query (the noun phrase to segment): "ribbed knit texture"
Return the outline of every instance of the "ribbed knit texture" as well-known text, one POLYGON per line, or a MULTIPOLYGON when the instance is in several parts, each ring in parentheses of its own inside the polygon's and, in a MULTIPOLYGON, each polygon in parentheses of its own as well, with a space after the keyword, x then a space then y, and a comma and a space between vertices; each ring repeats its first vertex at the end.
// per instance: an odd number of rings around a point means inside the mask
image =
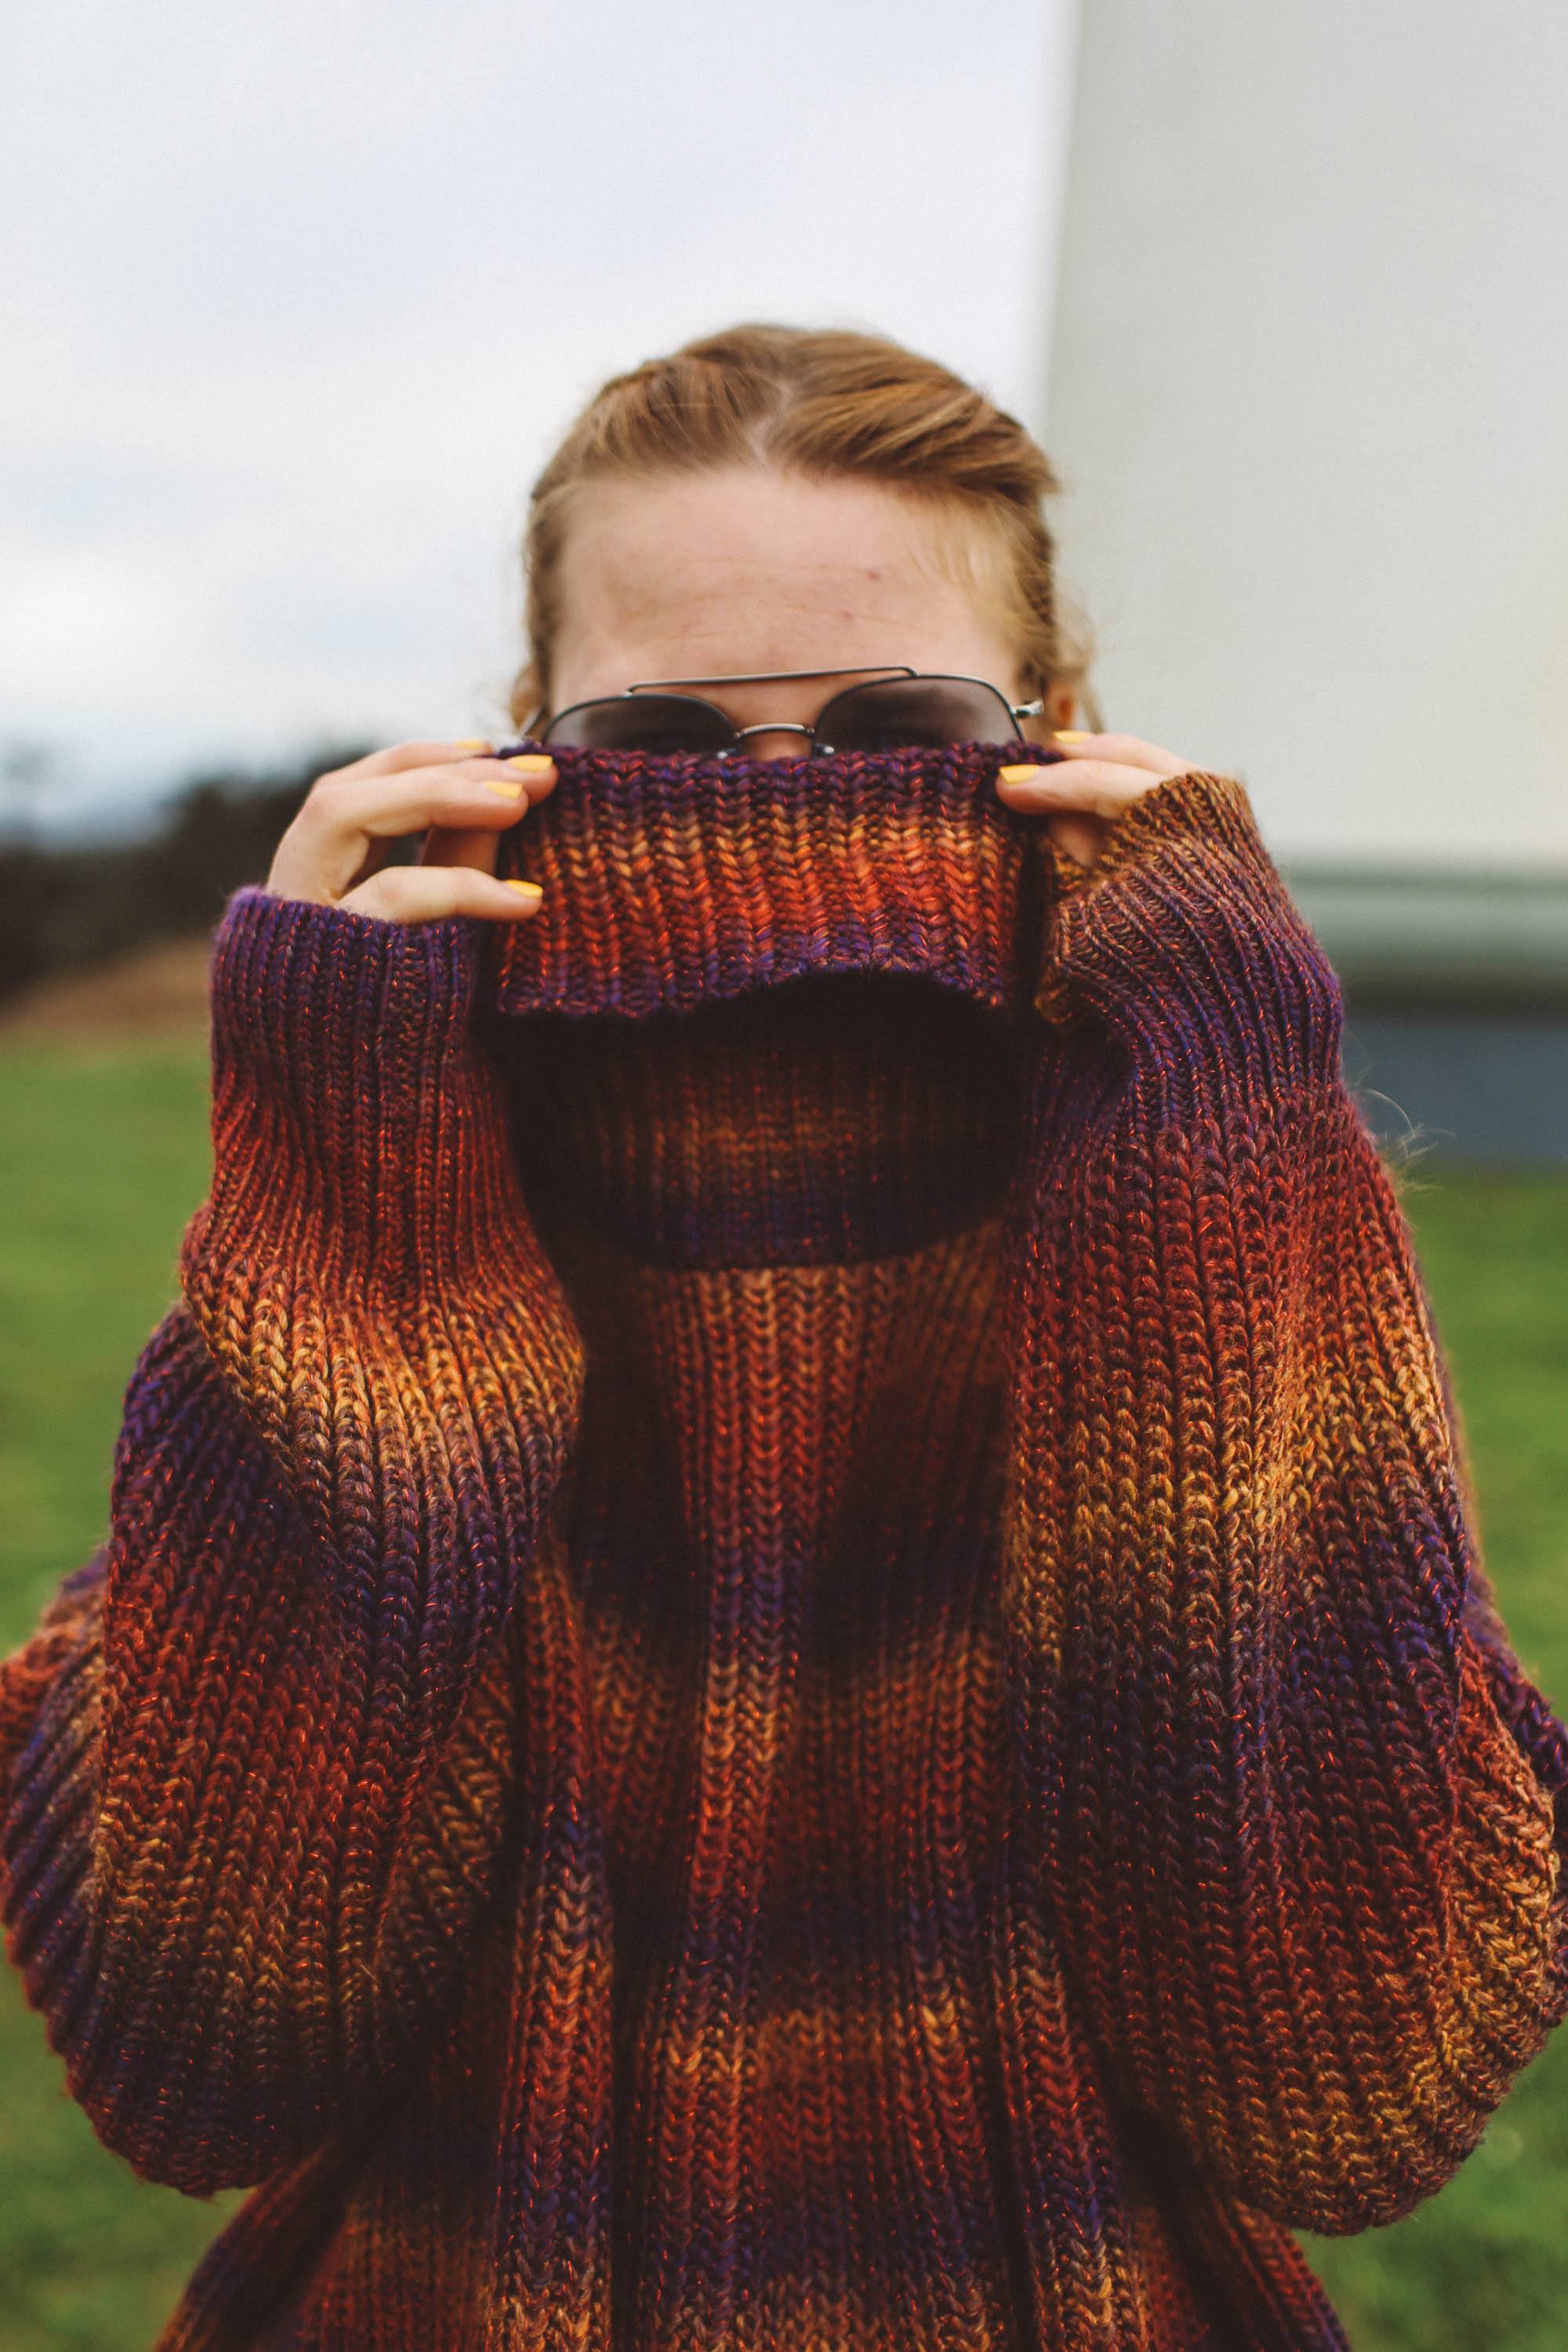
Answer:
POLYGON ((545 883, 538 919, 405 926, 237 891, 213 942, 214 1183, 180 1250, 180 1295, 134 1366, 113 1470, 110 1535, 0 1672, 6 1946, 99 2137, 152 2181, 255 2189, 201 2263, 157 2352, 1322 2352, 1345 2341, 1291 2234, 1391 2221, 1448 2181, 1568 2005, 1568 1736, 1516 1658, 1487 1587, 1457 1411, 1407 1226, 1339 1066, 1340 990, 1264 847, 1240 782, 1194 772, 1149 790, 1083 870, 994 794, 998 746, 783 763, 562 753, 556 792, 505 836, 505 866, 545 883))

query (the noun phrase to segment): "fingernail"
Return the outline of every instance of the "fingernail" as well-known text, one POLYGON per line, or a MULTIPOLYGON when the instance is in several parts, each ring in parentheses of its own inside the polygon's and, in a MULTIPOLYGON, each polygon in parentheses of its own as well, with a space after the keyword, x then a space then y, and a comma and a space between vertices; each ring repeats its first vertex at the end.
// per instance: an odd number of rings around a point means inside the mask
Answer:
POLYGON ((489 790, 501 797, 514 801, 521 799, 526 787, 520 782, 514 782, 509 781, 486 778, 481 780, 489 790))
POLYGON ((488 751, 493 748, 488 739, 458 739, 458 749, 472 752, 488 751))
POLYGON ((528 773, 542 773, 554 767, 553 758, 547 754, 513 755, 507 761, 508 765, 528 773))
POLYGON ((1059 741, 1071 742, 1089 740, 1090 730, 1053 730, 1053 740, 1059 741))
POLYGON ((1045 763, 1039 762, 1030 762, 1000 767, 998 773, 1001 779, 1015 783, 1041 781, 1045 763))
POLYGON ((515 892, 528 903, 537 903, 542 897, 542 887, 533 881, 507 878, 504 885, 515 892))

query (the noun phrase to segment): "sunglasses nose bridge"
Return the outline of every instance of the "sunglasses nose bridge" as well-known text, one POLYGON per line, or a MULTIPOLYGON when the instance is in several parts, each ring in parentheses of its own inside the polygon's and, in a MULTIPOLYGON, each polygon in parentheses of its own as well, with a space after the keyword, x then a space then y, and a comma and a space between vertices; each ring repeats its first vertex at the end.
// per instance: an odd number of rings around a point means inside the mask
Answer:
POLYGON ((737 742, 758 733, 771 733, 786 731, 795 732, 810 739, 814 732, 814 728, 803 722, 769 721, 762 722, 733 730, 737 742))

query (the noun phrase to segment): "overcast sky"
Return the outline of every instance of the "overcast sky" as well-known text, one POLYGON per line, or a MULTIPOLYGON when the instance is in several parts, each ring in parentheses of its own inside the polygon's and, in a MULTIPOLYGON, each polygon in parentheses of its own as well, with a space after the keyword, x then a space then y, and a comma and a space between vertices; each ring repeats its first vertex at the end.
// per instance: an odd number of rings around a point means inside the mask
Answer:
POLYGON ((208 757, 258 759, 323 739, 490 730, 519 649, 517 541, 529 483, 574 410, 606 373, 744 316, 869 326, 929 350, 977 379, 1039 429, 1073 12, 1031 0, 920 0, 854 9, 816 0, 757 10, 692 0, 676 15, 608 5, 544 9, 510 0, 271 0, 237 11, 168 0, 54 0, 13 22, 0 171, 5 322, 0 736, 55 748, 57 809, 133 795, 208 757))

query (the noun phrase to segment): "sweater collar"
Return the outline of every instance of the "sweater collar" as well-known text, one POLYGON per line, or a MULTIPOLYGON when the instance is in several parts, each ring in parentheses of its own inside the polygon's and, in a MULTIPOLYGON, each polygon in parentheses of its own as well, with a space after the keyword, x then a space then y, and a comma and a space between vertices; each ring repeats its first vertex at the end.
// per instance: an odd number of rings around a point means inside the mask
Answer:
POLYGON ((544 895, 537 915, 489 928, 480 1002, 500 1013, 554 1011, 646 1018, 803 975, 872 971, 920 974, 998 1011, 1027 1010, 1038 959, 1043 861, 1031 854, 1033 821, 1005 806, 994 788, 1004 761, 1039 755, 1031 745, 957 745, 865 755, 826 755, 795 762, 561 751, 554 791, 501 837, 500 873, 539 880, 544 895))
POLYGON ((480 998, 510 1082, 515 1152, 535 1213, 563 1253, 585 1234, 659 1266, 710 1267, 868 1261, 903 1254, 981 1223, 999 1208, 1013 1152, 1040 910, 1042 864, 993 787, 1008 746, 971 746, 791 763, 563 752, 555 791, 505 835, 501 868, 542 882, 541 912, 488 932, 491 967, 480 998))

